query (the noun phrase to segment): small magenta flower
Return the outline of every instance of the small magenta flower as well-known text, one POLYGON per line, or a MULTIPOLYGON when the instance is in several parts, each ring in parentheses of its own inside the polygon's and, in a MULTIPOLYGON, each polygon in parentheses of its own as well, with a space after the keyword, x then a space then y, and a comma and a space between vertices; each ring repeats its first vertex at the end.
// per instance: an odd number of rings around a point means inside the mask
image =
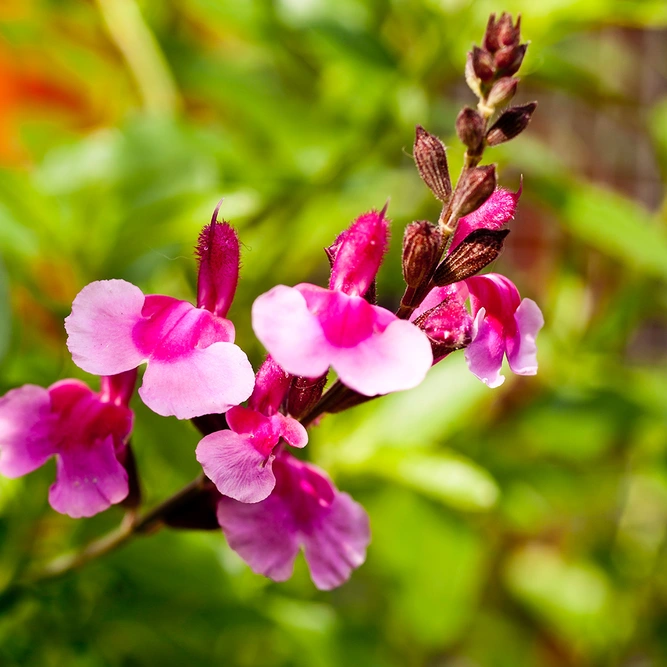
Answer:
POLYGON ((329 290, 305 282, 292 288, 280 284, 258 298, 252 308, 253 327, 257 336, 280 366, 293 375, 313 378, 322 376, 331 365, 345 385, 362 394, 371 396, 412 388, 422 381, 432 362, 432 353, 427 339, 420 330, 410 323, 399 319, 388 310, 371 304, 363 298, 375 279, 387 245, 388 225, 383 212, 372 211, 359 217, 336 241, 329 251, 332 266, 329 290))
POLYGON ((277 581, 285 581, 292 575, 295 558, 302 546, 314 584, 323 591, 338 587, 348 579, 352 571, 364 562, 370 538, 369 520, 365 510, 347 494, 339 491, 322 471, 281 451, 274 463, 275 488, 269 497, 259 503, 248 504, 224 497, 218 503, 217 514, 218 520, 231 548, 256 572, 277 581))
POLYGON ((198 306, 164 295, 144 295, 139 288, 123 280, 106 280, 94 282, 84 287, 74 300, 71 313, 65 320, 69 349, 76 364, 86 372, 99 375, 112 375, 127 371, 148 362, 139 393, 145 404, 158 414, 186 419, 211 413, 222 413, 248 398, 253 389, 254 374, 245 353, 233 343, 235 335, 234 325, 225 317, 233 299, 239 273, 239 246, 235 231, 228 224, 215 222, 216 210, 213 221, 201 233, 197 250, 200 263, 198 281, 198 306))
POLYGON ((536 303, 530 299, 521 300, 518 290, 510 280, 500 274, 487 274, 470 278, 465 281, 469 291, 473 318, 472 341, 465 351, 465 358, 472 373, 490 387, 499 387, 506 379, 500 373, 504 354, 506 355, 512 372, 519 375, 535 375, 537 371, 536 345, 535 341, 537 334, 544 324, 542 313, 536 303))
POLYGON ((133 414, 127 405, 136 380, 136 370, 111 378, 103 376, 101 392, 96 393, 80 380, 68 379, 55 383, 47 389, 33 385, 28 385, 12 390, 0 399, 0 473, 11 478, 22 476, 40 467, 52 456, 56 456, 56 480, 49 490, 49 503, 57 511, 75 518, 92 516, 125 499, 128 494, 128 475, 121 462, 125 459, 128 437, 132 428, 133 414))
POLYGON ((303 448, 308 442, 307 430, 296 420, 277 412, 291 384, 291 378, 269 356, 258 372, 254 391, 248 402, 248 407, 233 407, 227 412, 226 417, 230 430, 217 431, 204 437, 197 447, 196 456, 206 475, 213 481, 220 493, 244 503, 256 503, 265 499, 272 491, 276 483, 273 467, 273 463, 281 440, 294 447, 303 448))

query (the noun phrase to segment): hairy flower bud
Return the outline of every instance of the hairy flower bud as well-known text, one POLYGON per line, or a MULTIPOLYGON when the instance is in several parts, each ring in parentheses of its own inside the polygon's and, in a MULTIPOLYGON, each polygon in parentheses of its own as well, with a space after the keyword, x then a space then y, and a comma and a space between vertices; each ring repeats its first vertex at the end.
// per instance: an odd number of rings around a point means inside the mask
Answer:
POLYGON ((327 380, 327 372, 318 378, 310 378, 299 376, 293 378, 287 397, 287 410, 288 414, 297 419, 308 413, 314 407, 321 397, 327 380))
POLYGON ((499 74, 503 76, 510 76, 516 73, 519 69, 525 56, 528 44, 504 47, 496 53, 493 60, 499 74))
POLYGON ((429 133, 417 124, 414 148, 414 158, 421 178, 433 193, 437 199, 444 203, 448 201, 451 195, 452 189, 449 173, 445 146, 436 136, 429 133))
POLYGON ((476 75, 474 70, 473 63, 472 52, 468 52, 465 67, 465 79, 468 86, 475 95, 480 98, 482 97, 481 86, 481 81, 476 75))
POLYGON ((510 101, 515 95, 519 80, 511 77, 503 77, 496 82, 491 89, 487 98, 487 105, 491 107, 496 107, 501 106, 510 101))
POLYGON ((481 148, 484 140, 485 124, 484 120, 478 112, 469 107, 465 107, 459 114, 456 121, 456 130, 459 138, 468 149, 469 153, 473 155, 479 155, 481 152, 481 148))
POLYGON ((495 72, 494 58, 489 53, 475 46, 472 52, 472 66, 475 74, 482 82, 488 82, 493 79, 495 72))
POLYGON ((482 270, 497 258, 502 250, 505 237, 510 233, 508 229, 495 230, 480 228, 469 234, 443 261, 437 268, 433 277, 433 282, 438 286, 444 286, 464 280, 472 276, 482 270))
POLYGON ((439 229, 426 221, 411 222, 405 229, 403 244, 402 267, 405 281, 409 287, 416 288, 429 278, 439 258, 442 235, 439 229))
POLYGON ((486 165, 473 168, 467 171, 460 186, 457 189, 454 200, 452 204, 452 218, 457 219, 479 208, 491 195, 495 189, 496 185, 496 180, 495 165, 486 165))
POLYGON ((521 15, 517 16, 517 21, 514 26, 510 14, 504 12, 497 23, 496 30, 497 39, 501 47, 514 45, 518 45, 520 41, 520 33, 521 15))
POLYGON ((535 101, 524 105, 512 107, 503 112, 487 133, 486 140, 489 146, 495 146, 503 143, 515 137, 519 134, 527 127, 536 108, 537 104, 535 101))

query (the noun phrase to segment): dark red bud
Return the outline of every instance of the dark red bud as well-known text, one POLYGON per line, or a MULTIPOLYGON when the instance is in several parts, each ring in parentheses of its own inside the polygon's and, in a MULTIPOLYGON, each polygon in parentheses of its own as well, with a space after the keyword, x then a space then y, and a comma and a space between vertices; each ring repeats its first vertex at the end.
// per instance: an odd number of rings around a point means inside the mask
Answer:
POLYGON ((465 107, 459 114, 456 121, 456 130, 459 138, 468 149, 470 154, 475 155, 480 154, 484 138, 485 126, 485 122, 481 115, 475 110, 469 107, 465 107))
POLYGON ((537 102, 532 102, 525 105, 511 107, 503 112, 489 130, 486 137, 487 145, 494 146, 504 143, 515 137, 526 129, 537 106, 537 102))
POLYGON ((437 137, 429 133, 418 125, 416 129, 416 135, 413 155, 421 178, 433 193, 437 199, 444 203, 448 201, 451 195, 452 189, 448 168, 445 146, 437 137))
POLYGON ((502 250, 505 238, 510 231, 506 229, 498 230, 478 229, 470 234, 449 254, 437 268, 433 277, 434 283, 439 286, 444 286, 458 282, 474 275, 486 267, 498 257, 502 250))
POLYGON ((496 16, 493 12, 489 17, 483 41, 483 48, 493 54, 500 46, 498 39, 497 31, 496 16))
POLYGON ((496 27, 496 34, 500 47, 511 46, 517 46, 520 41, 520 30, 521 16, 518 15, 516 25, 513 25, 511 15, 507 13, 503 13, 496 27))
POLYGON ((516 73, 519 69, 525 56, 528 44, 504 47, 497 52, 494 57, 495 65, 499 73, 505 76, 510 76, 516 73))
POLYGON ((494 78, 495 72, 494 59, 489 53, 475 46, 472 52, 472 66, 475 74, 482 82, 489 82, 494 78))
POLYGON ((287 412, 293 417, 297 419, 308 413, 314 407, 321 397, 327 380, 327 372, 319 378, 294 377, 287 395, 287 412))
POLYGON ((409 287, 416 288, 424 282, 429 279, 439 258, 442 236, 440 230, 426 221, 411 222, 405 229, 403 241, 402 268, 405 281, 409 287))

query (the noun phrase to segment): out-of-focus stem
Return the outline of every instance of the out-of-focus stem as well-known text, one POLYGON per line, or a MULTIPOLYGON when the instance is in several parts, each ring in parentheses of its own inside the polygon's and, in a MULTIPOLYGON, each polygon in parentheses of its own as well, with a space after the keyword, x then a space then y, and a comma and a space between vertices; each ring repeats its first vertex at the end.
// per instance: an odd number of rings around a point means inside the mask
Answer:
POLYGON ((144 20, 135 0, 95 0, 112 39, 122 54, 136 82, 146 110, 151 113, 170 116, 175 114, 180 106, 180 97, 170 69, 157 41, 144 20))

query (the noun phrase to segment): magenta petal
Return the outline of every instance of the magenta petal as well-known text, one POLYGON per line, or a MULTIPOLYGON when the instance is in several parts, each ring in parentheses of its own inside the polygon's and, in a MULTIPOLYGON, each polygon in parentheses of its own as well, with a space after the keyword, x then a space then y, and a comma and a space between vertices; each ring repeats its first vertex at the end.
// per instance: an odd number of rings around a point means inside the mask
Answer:
POLYGON ((245 504, 223 497, 218 504, 217 518, 230 546, 250 567, 255 573, 263 575, 277 581, 285 581, 292 575, 294 562, 300 546, 299 538, 290 509, 275 492, 265 500, 256 504, 245 504))
POLYGON ((365 561, 367 547, 370 541, 370 528, 368 516, 362 506, 357 503, 346 493, 337 492, 328 514, 321 524, 314 529, 312 533, 304 538, 305 556, 308 563, 313 581, 319 590, 329 590, 342 584, 349 579, 351 572, 365 561))
POLYGON ((306 429, 300 422, 295 419, 278 413, 271 418, 275 431, 291 446, 297 448, 302 448, 306 446, 308 442, 308 434, 306 429))
POLYGON ((256 375, 254 392, 248 401, 248 407, 265 415, 270 416, 277 412, 288 391, 293 378, 276 363, 274 359, 269 355, 260 367, 256 375))
POLYGON ((504 376, 500 374, 505 347, 505 342, 501 331, 494 325, 490 319, 485 317, 486 313, 483 307, 478 312, 473 325, 473 340, 465 351, 465 358, 471 372, 483 382, 492 388, 500 386, 505 380, 504 376))
POLYGON ((309 310, 305 298, 297 289, 279 285, 255 299, 252 309, 252 323, 255 334, 278 364, 291 374, 309 377, 319 377, 329 368, 329 358, 327 354, 329 347, 317 318, 309 310))
POLYGON ((254 384, 254 373, 245 353, 237 346, 231 343, 217 342, 204 349, 194 349, 189 355, 179 357, 172 361, 151 360, 147 367, 139 393, 145 404, 155 412, 163 416, 175 416, 179 419, 187 419, 211 413, 224 413, 231 407, 237 405, 248 398, 252 392, 254 384))
POLYGON ((22 476, 40 467, 56 451, 49 436, 53 419, 50 414, 50 398, 47 389, 33 385, 26 385, 10 391, 0 399, 0 473, 11 478, 22 476))
POLYGON ((508 342, 507 356, 511 370, 517 375, 535 375, 537 371, 537 348, 535 340, 537 334, 544 324, 544 319, 540 309, 532 299, 523 299, 516 311, 515 316, 517 331, 514 337, 508 342))
POLYGON ((123 280, 105 280, 91 283, 82 289, 74 300, 71 313, 65 320, 65 327, 68 334, 67 344, 74 362, 85 371, 97 375, 115 375, 136 367, 146 359, 146 355, 139 350, 133 341, 133 328, 142 318, 142 311, 145 297, 139 288, 123 280))
POLYGON ((268 497, 275 485, 275 477, 272 471, 273 455, 265 456, 252 445, 252 435, 248 434, 240 435, 228 430, 216 432, 206 436, 201 440, 196 450, 196 456, 206 475, 214 482, 220 493, 243 503, 256 503, 268 497))
POLYGON ((361 342, 353 348, 336 350, 332 365, 345 385, 367 396, 371 396, 413 388, 421 383, 433 362, 431 346, 426 335, 411 323, 396 319, 381 333, 377 333, 361 342))
POLYGON ((485 203, 476 210, 459 220, 449 251, 450 252, 455 248, 472 232, 481 228, 493 230, 498 230, 513 219, 521 190, 516 193, 498 187, 485 203))
POLYGON ((66 514, 73 518, 89 517, 106 509, 111 505, 122 501, 128 495, 128 477, 126 471, 116 458, 113 437, 109 437, 92 443, 78 444, 70 443, 66 450, 61 451, 57 459, 57 469, 56 482, 50 487, 49 502, 56 511, 66 514))

